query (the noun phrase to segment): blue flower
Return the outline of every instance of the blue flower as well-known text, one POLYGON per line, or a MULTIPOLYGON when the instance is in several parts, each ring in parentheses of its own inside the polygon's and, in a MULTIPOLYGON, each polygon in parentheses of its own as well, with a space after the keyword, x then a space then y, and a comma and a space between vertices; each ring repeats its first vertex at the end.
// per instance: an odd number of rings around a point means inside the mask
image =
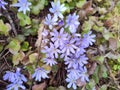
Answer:
POLYGON ((80 71, 77 67, 76 69, 72 68, 67 70, 69 76, 69 74, 70 74, 76 78, 77 80, 80 76, 80 71))
POLYGON ((50 42, 50 49, 47 45, 44 50, 42 50, 43 53, 50 54, 52 58, 58 58, 58 53, 59 55, 60 51, 58 48, 56 48, 54 44, 50 42))
POLYGON ((75 56, 73 55, 75 54, 71 55, 68 57, 64 59, 66 65, 68 65, 67 68, 77 68, 78 66, 78 61, 77 63, 76 59, 74 59, 75 56))
POLYGON ((19 90, 20 87, 22 90, 25 90, 26 89, 24 85, 21 84, 23 83, 18 82, 14 82, 8 85, 6 90, 19 90))
POLYGON ((96 37, 93 33, 92 35, 92 31, 87 32, 89 33, 83 35, 82 45, 86 48, 87 47, 90 45, 94 45, 93 44, 95 41, 95 37, 96 37))
POLYGON ((73 89, 77 89, 76 82, 77 79, 71 74, 68 74, 66 80, 66 82, 68 82, 67 88, 71 88, 72 86, 73 89))
POLYGON ((66 39, 67 41, 67 35, 68 34, 64 33, 64 29, 62 28, 61 28, 59 33, 55 28, 52 33, 51 31, 50 34, 52 37, 51 39, 54 43, 55 47, 58 47, 63 45, 65 41, 66 39))
POLYGON ((50 72, 48 71, 43 68, 38 68, 34 71, 36 72, 32 75, 32 78, 35 78, 35 81, 41 81, 42 77, 44 80, 45 78, 49 78, 47 74, 50 72))
POLYGON ((65 27, 69 27, 69 29, 71 33, 75 33, 79 25, 80 24, 78 20, 79 16, 78 15, 77 16, 75 12, 73 15, 69 14, 66 20, 66 24, 65 27))
POLYGON ((54 58, 51 57, 50 54, 46 54, 46 58, 43 58, 43 62, 44 62, 48 65, 52 66, 56 64, 57 64, 57 63, 54 58))
POLYGON ((52 2, 51 1, 52 8, 51 8, 48 10, 56 16, 61 18, 62 19, 63 18, 62 11, 63 13, 66 9, 66 7, 64 7, 64 4, 60 5, 60 1, 58 0, 56 3, 52 2))
POLYGON ((20 72, 21 69, 19 68, 18 67, 15 74, 16 76, 16 82, 23 82, 21 83, 26 82, 27 82, 27 81, 26 77, 22 74, 20 72))
POLYGON ((54 15, 53 18, 49 13, 45 19, 44 25, 45 24, 49 26, 49 29, 52 29, 54 25, 57 25, 57 20, 58 20, 57 16, 54 15))
POLYGON ((18 68, 17 68, 16 72, 7 71, 5 75, 3 77, 4 80, 7 80, 11 82, 23 82, 21 83, 26 82, 27 82, 27 80, 24 75, 20 73, 20 70, 22 69, 18 68))
POLYGON ((19 88, 25 89, 25 86, 21 85, 24 83, 22 82, 27 82, 27 80, 24 75, 20 73, 20 70, 22 69, 18 68, 17 68, 16 72, 7 71, 5 75, 3 77, 4 80, 7 80, 11 82, 12 83, 7 86, 7 90, 14 90, 12 89, 16 90, 19 90, 19 88))
POLYGON ((16 76, 14 72, 8 71, 6 71, 6 73, 3 77, 4 80, 9 80, 7 81, 14 82, 16 80, 16 76))
POLYGON ((61 52, 61 53, 68 56, 69 55, 72 53, 75 53, 76 49, 78 49, 78 47, 76 47, 75 42, 75 40, 74 39, 70 39, 70 37, 68 37, 68 41, 67 39, 61 47, 60 46, 61 52))
POLYGON ((3 8, 5 11, 5 8, 6 10, 5 5, 9 4, 7 3, 3 0, 0 0, 0 8, 3 8))
POLYGON ((80 69, 80 78, 82 82, 90 81, 89 80, 89 75, 87 73, 87 68, 85 66, 83 67, 78 68, 80 69))
MULTIPOLYGON (((49 33, 48 30, 44 29, 42 33, 42 38, 45 38, 43 39, 42 39, 42 43, 41 48, 43 45, 43 48, 45 44, 46 45, 48 43, 49 39, 47 37, 49 33)), ((38 35, 38 37, 39 37, 39 36, 38 35)))
POLYGON ((78 57, 82 54, 84 54, 86 52, 84 48, 84 46, 79 46, 77 50, 76 51, 75 56, 78 57))
POLYGON ((87 62, 88 58, 84 55, 86 54, 82 55, 80 55, 80 56, 75 58, 79 65, 79 66, 83 66, 89 62, 87 62))
POLYGON ((43 38, 44 37, 47 37, 49 33, 48 34, 48 30, 44 29, 42 33, 43 38))
POLYGON ((18 12, 24 11, 23 12, 25 15, 26 13, 26 11, 30 11, 29 5, 30 7, 31 3, 26 0, 17 0, 20 2, 12 5, 10 6, 19 7, 18 12))

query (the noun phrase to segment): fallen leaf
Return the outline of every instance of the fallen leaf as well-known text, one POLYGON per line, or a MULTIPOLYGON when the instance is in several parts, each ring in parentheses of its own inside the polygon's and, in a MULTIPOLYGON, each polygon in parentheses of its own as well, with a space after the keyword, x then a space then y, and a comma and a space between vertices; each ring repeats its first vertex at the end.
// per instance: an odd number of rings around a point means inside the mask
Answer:
POLYGON ((96 62, 94 62, 91 66, 88 71, 88 74, 91 75, 94 73, 97 66, 96 62))
POLYGON ((76 80, 78 81, 76 82, 77 86, 81 87, 82 86, 86 85, 86 82, 82 82, 80 78, 76 80))
POLYGON ((117 48, 117 40, 114 38, 109 38, 109 48, 113 50, 114 52, 117 48))
POLYGON ((41 45, 42 37, 42 32, 44 29, 44 23, 43 25, 44 20, 43 20, 39 27, 38 34, 38 38, 35 44, 36 47, 39 47, 41 45))
POLYGON ((35 63, 33 62, 37 61, 38 57, 38 53, 33 53, 29 55, 29 62, 31 63, 35 63))
POLYGON ((12 61, 14 65, 18 65, 20 61, 22 61, 25 56, 25 53, 21 51, 18 53, 13 55, 12 61))
POLYGON ((32 88, 32 90, 44 90, 45 86, 46 88, 46 83, 45 82, 37 85, 34 85, 32 88))

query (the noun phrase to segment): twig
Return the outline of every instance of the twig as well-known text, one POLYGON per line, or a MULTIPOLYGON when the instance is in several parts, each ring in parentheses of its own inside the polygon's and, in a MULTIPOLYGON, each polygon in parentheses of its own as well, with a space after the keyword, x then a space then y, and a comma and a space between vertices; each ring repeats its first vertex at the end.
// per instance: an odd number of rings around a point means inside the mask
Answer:
POLYGON ((0 83, 2 83, 6 85, 9 84, 7 83, 2 80, 0 80, 0 83))
POLYGON ((0 60, 4 58, 5 56, 9 54, 9 51, 7 51, 1 58, 1 55, 0 54, 1 59, 0 57, 0 60))
POLYGON ((11 68, 5 57, 4 58, 3 56, 4 60, 9 68, 11 68))
POLYGON ((110 76, 116 86, 117 89, 120 90, 120 88, 119 84, 116 80, 116 79, 112 73, 112 72, 105 58, 105 65, 108 70, 110 76))
POLYGON ((10 23, 13 31, 15 35, 16 37, 17 35, 17 31, 15 27, 14 23, 10 15, 7 10, 5 10, 6 16, 10 23))
POLYGON ((1 43, 7 42, 4 40, 0 40, 0 44, 1 43))

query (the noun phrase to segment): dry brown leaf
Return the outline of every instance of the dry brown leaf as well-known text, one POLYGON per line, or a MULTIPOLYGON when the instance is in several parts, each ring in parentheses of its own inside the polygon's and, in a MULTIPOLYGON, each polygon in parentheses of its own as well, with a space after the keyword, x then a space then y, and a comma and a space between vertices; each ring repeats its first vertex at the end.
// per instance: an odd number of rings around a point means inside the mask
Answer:
POLYGON ((83 5, 82 10, 79 11, 80 19, 81 20, 87 16, 88 15, 94 13, 94 9, 92 7, 92 0, 87 2, 83 5))
POLYGON ((79 78, 76 83, 78 87, 79 86, 80 87, 86 85, 86 82, 82 82, 80 78, 79 78))
POLYGON ((32 88, 32 90, 44 90, 45 86, 46 88, 46 83, 44 81, 43 83, 36 85, 35 84, 32 88))
POLYGON ((114 38, 109 38, 109 48, 113 50, 114 52, 117 48, 117 40, 114 38))
POLYGON ((12 28, 10 24, 8 23, 6 23, 7 28, 8 26, 8 30, 9 32, 12 28))
POLYGON ((44 24, 43 21, 44 23, 44 19, 39 26, 38 34, 38 38, 35 44, 36 47, 39 47, 41 45, 42 37, 42 32, 44 28, 44 24))
POLYGON ((89 75, 92 75, 94 72, 97 66, 96 62, 93 62, 93 63, 89 69, 88 72, 89 75))

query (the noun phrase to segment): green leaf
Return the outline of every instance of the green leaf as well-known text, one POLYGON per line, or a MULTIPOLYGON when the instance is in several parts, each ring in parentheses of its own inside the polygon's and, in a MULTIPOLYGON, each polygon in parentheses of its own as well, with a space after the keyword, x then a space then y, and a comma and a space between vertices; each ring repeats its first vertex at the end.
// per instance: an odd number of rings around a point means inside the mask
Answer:
POLYGON ((102 75, 103 78, 107 78, 108 76, 107 71, 104 71, 102 75))
POLYGON ((108 76, 107 72, 107 68, 103 65, 100 66, 100 71, 101 75, 103 78, 107 78, 108 76))
POLYGON ((22 61, 25 56, 25 55, 22 51, 13 55, 12 61, 14 65, 18 65, 20 61, 22 61))
POLYGON ((34 67, 30 64, 24 67, 30 72, 28 73, 33 74, 35 69, 36 68, 32 68, 34 67))
POLYGON ((83 8, 82 7, 86 2, 86 0, 79 0, 79 2, 76 2, 76 6, 79 8, 83 8))
POLYGON ((95 82, 92 78, 88 84, 87 82, 86 89, 88 90, 92 90, 96 83, 95 82))
POLYGON ((25 40, 25 36, 23 35, 17 35, 16 39, 20 41, 21 42, 23 42, 25 40))
POLYGON ((38 0, 36 4, 35 2, 35 6, 34 4, 32 8, 32 13, 36 15, 37 15, 41 12, 39 11, 45 8, 44 7, 47 3, 46 4, 46 0, 38 0))
POLYGON ((23 51, 27 51, 29 48, 29 43, 25 41, 26 42, 23 42, 22 46, 21 44, 21 48, 23 51))
POLYGON ((109 38, 114 38, 113 34, 110 32, 105 32, 104 31, 103 36, 105 39, 105 40, 109 40, 109 38))
POLYGON ((21 26, 30 25, 31 23, 30 17, 29 17, 25 14, 21 13, 17 13, 18 19, 20 20, 20 24, 21 26))
POLYGON ((104 60, 104 56, 95 56, 97 57, 93 57, 93 61, 94 60, 100 63, 101 64, 103 64, 104 60))
POLYGON ((63 86, 59 86, 56 90, 65 90, 67 89, 63 86))
POLYGON ((101 86, 99 90, 107 90, 107 85, 102 85, 102 88, 101 86))
POLYGON ((94 25, 93 21, 89 20, 90 21, 85 21, 82 27, 82 28, 84 31, 84 33, 86 33, 91 30, 93 25, 94 25))
POLYGON ((3 34, 7 36, 9 34, 10 26, 9 28, 8 24, 4 24, 3 20, 0 20, 0 34, 3 34))
POLYGON ((9 47, 9 51, 13 54, 19 53, 17 52, 19 51, 21 46, 20 47, 20 42, 18 40, 14 39, 12 39, 12 42, 11 40, 7 47, 8 49, 9 47))
POLYGON ((29 59, 30 63, 33 63, 37 61, 38 55, 37 53, 34 53, 29 55, 29 59))
POLYGON ((46 89, 48 90, 56 90, 56 88, 51 86, 46 89))
POLYGON ((97 83, 99 82, 99 76, 100 66, 97 66, 95 71, 93 75, 92 74, 92 78, 96 81, 94 82, 97 83))

